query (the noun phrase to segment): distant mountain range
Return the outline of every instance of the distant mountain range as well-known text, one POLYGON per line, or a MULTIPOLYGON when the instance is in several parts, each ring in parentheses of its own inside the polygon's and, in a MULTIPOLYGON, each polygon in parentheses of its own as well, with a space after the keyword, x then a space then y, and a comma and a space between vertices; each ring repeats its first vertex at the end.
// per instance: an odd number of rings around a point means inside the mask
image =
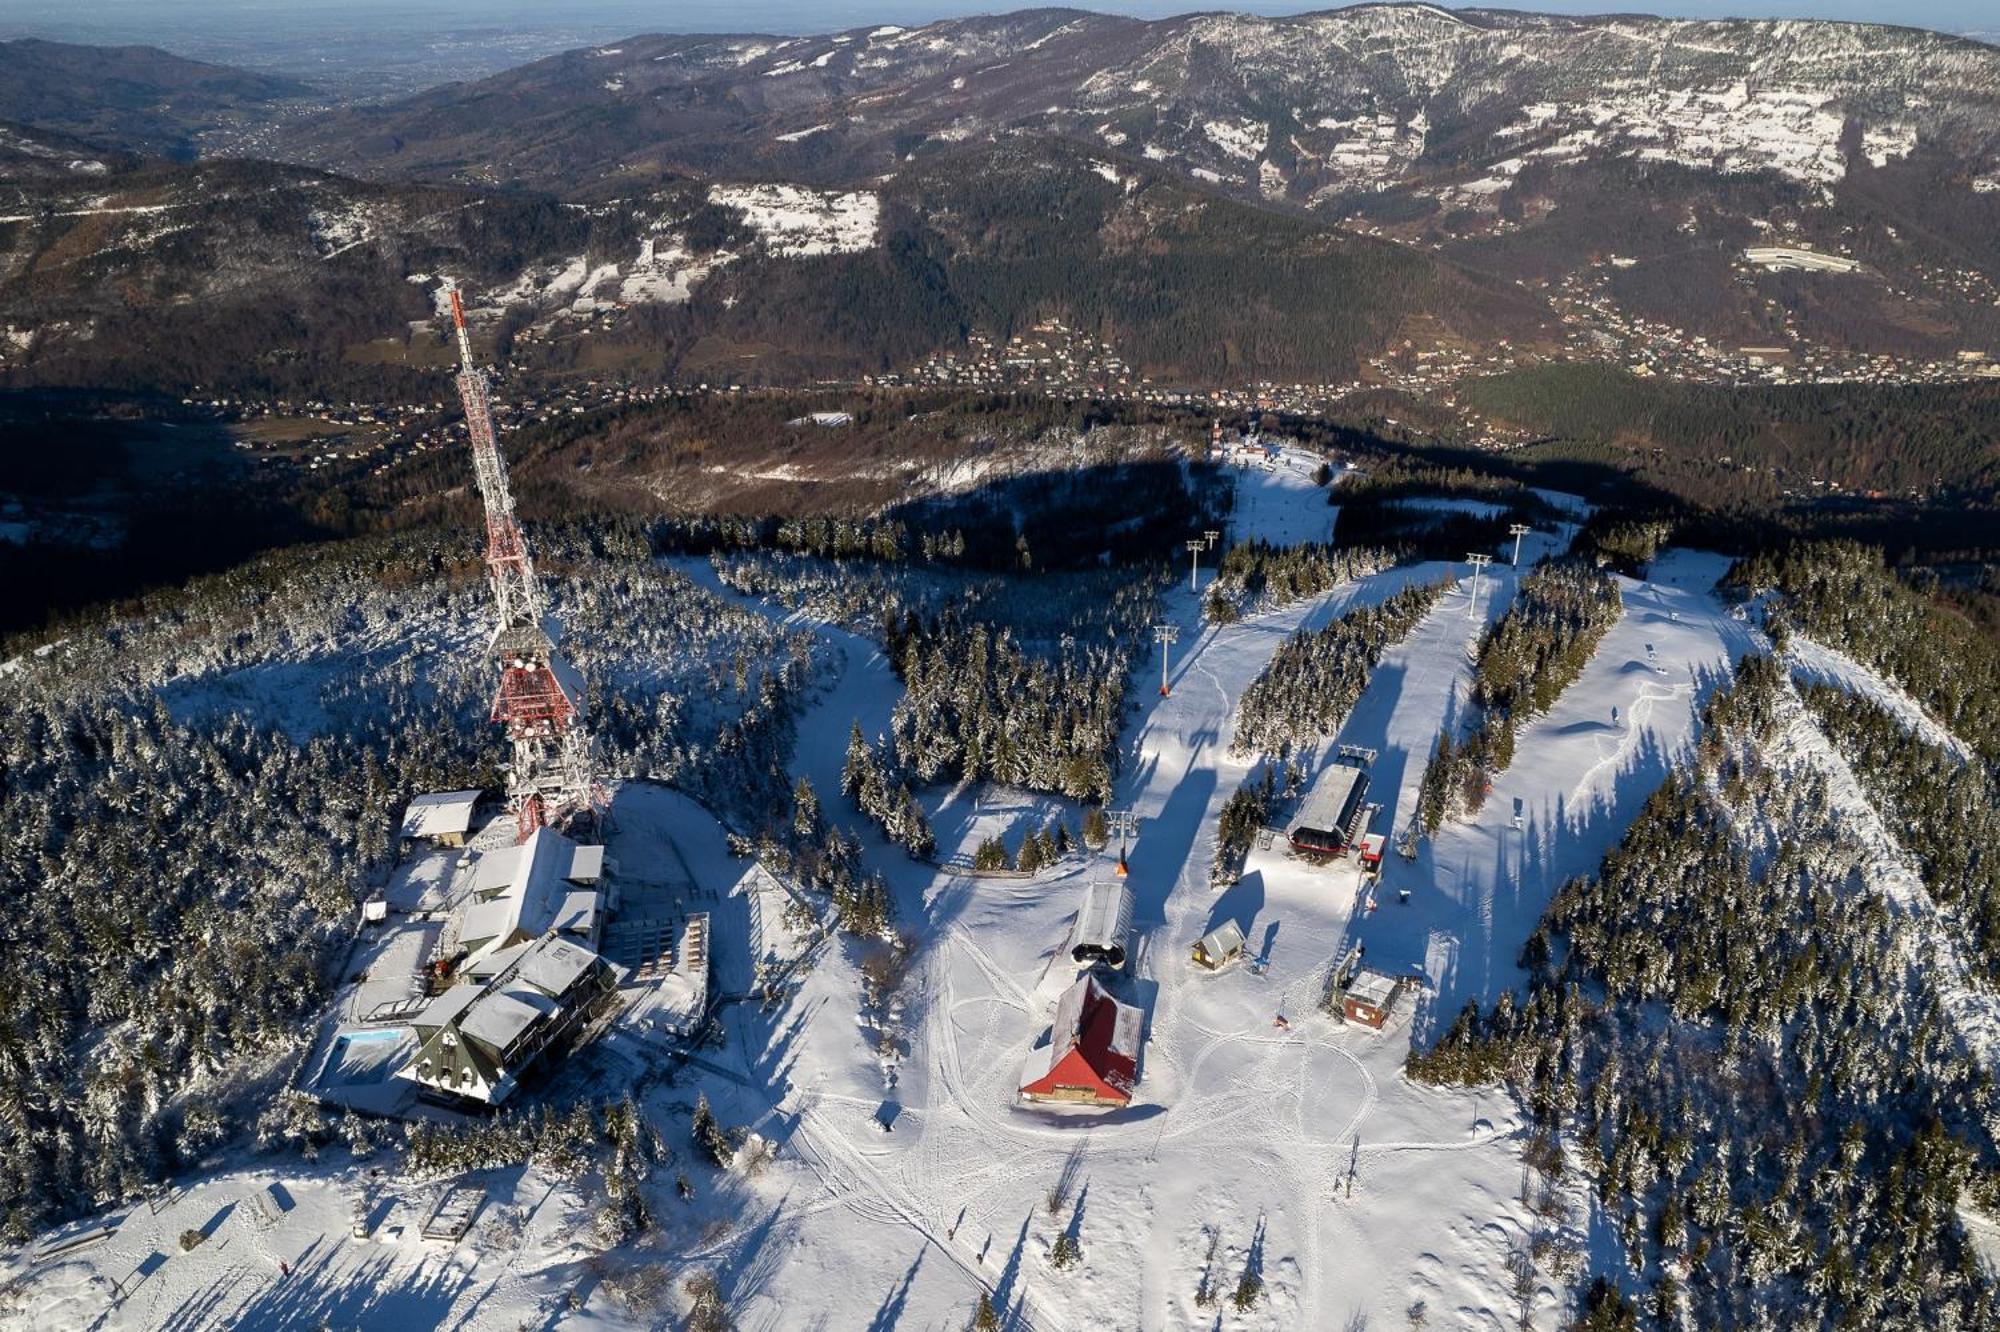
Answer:
POLYGON ((1626 158, 1729 173, 1765 171, 1802 184, 1836 184, 1857 159, 1879 166, 1926 146, 1987 170, 2000 143, 2000 48, 1919 30, 1816 22, 1697 22, 1634 18, 1569 19, 1501 11, 1449 11, 1425 5, 1369 5, 1288 19, 1209 14, 1146 21, 1056 9, 800 38, 651 36, 564 54, 492 77, 301 124, 277 142, 286 154, 345 171, 458 176, 567 189, 672 171, 764 173, 849 182, 968 138, 1023 131, 1069 135, 1156 161, 1257 197, 1325 208, 1385 188, 1417 188, 1447 203, 1478 208, 1528 163, 1580 164, 1626 158))
POLYGON ((147 46, 101 47, 22 39, 0 43, 0 119, 33 124, 43 129, 68 133, 103 147, 156 155, 190 157, 202 132, 265 114, 313 91, 300 81, 190 60, 147 46))
POLYGON ((552 316, 653 309, 583 360, 545 350, 545 364, 786 379, 896 369, 928 350, 1056 314, 1114 342, 1146 373, 1173 379, 1345 379, 1400 348, 1514 346, 1552 356, 1591 340, 1664 358, 1748 345, 1794 357, 1888 355, 1939 365, 2000 346, 2000 48, 1914 29, 1810 22, 1687 22, 1374 5, 1290 19, 1199 14, 1148 22, 1058 9, 810 37, 640 36, 379 105, 324 107, 306 87, 134 48, 102 53, 91 79, 89 48, 1 44, 0 176, 0 324, 0 373, 21 382, 112 373, 126 381, 226 378, 239 336, 188 347, 171 369, 126 312, 166 322, 178 347, 207 316, 254 298, 266 369, 351 373, 355 343, 402 337, 430 308, 415 279, 447 270, 468 278, 475 308, 515 329, 552 316), (160 162, 219 142, 292 167, 160 162))

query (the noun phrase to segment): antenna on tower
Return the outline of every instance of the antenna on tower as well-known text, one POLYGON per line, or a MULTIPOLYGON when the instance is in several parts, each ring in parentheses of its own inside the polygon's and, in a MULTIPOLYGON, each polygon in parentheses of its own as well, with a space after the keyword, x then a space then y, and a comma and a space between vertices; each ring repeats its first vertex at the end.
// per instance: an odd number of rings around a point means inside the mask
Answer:
POLYGON ((501 674, 491 718, 504 725, 513 751, 507 783, 520 841, 542 828, 581 828, 595 834, 610 800, 596 774, 594 747, 584 723, 584 692, 581 678, 556 648, 561 626, 545 612, 545 597, 517 518, 504 460, 498 448, 485 373, 474 362, 459 289, 452 284, 449 297, 460 357, 458 385, 485 515, 488 577, 495 599, 497 626, 488 651, 501 674))

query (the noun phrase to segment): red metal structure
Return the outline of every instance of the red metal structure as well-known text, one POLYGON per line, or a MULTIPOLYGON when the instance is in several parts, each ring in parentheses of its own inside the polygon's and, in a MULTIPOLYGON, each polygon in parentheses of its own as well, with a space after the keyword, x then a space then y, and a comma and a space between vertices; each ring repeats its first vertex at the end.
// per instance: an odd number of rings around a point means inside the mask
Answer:
POLYGON ((582 681, 556 648, 561 626, 545 612, 544 596, 516 514, 504 462, 497 444, 485 375, 474 363, 459 292, 455 288, 449 295, 462 364, 457 379, 486 519, 489 580, 495 597, 499 623, 488 651, 501 673, 491 719, 505 727, 513 751, 507 790, 514 807, 520 841, 542 826, 593 834, 609 799, 596 775, 593 748, 585 723, 582 681))

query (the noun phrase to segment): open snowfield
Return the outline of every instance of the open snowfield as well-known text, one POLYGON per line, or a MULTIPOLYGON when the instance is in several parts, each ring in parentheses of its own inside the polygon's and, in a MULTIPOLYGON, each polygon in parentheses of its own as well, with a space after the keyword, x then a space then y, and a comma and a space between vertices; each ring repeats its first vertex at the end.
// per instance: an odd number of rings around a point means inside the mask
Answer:
MULTIPOLYGON (((1234 703, 1287 634, 1451 571, 1441 564, 1399 569, 1222 629, 1202 625, 1185 585, 1168 598, 1181 630, 1167 699, 1156 696, 1157 657, 1135 667, 1139 707, 1115 804, 1139 817, 1131 861, 1139 944, 1128 996, 1150 1012, 1137 1101, 1109 1116, 1026 1110, 1013 1104, 1018 1073, 1069 970, 1052 964, 1084 885, 1110 867, 1070 863, 1031 882, 938 877, 871 840, 871 861, 897 883, 906 923, 925 942, 907 1003, 909 1051, 889 1077, 846 1020, 860 1002, 851 976, 823 967, 799 1001, 819 1016, 785 1038, 789 1088, 769 1105, 835 1212, 792 1212, 785 1256, 760 1255, 758 1286, 737 1309, 745 1327, 780 1327, 834 1275, 893 1304, 908 1326, 956 1325, 983 1285, 1026 1326, 1209 1327, 1219 1312, 1194 1302, 1203 1280, 1226 1297, 1247 1265, 1262 1272, 1268 1299, 1225 1326, 1318 1327, 1396 1318, 1421 1299, 1438 1325, 1507 1327, 1514 1316, 1504 1259, 1528 1231, 1518 1194, 1520 1118, 1506 1097, 1413 1087, 1400 1074, 1412 1034, 1407 1014, 1379 1036, 1317 1013, 1330 962, 1355 937, 1377 965, 1423 971, 1450 1008, 1518 981, 1513 957, 1557 883, 1591 869, 1690 738, 1695 704, 1748 641, 1711 595, 1724 561, 1691 555, 1669 560, 1652 585, 1627 584, 1627 613, 1569 697, 1529 728, 1481 823, 1451 826, 1411 864, 1392 864, 1379 900, 1408 883, 1413 900, 1367 914, 1353 874, 1312 868, 1275 850, 1254 852, 1241 882, 1219 895, 1207 887, 1216 813, 1251 769, 1228 755, 1234 703), (1187 946, 1225 917, 1241 923, 1265 974, 1240 965, 1210 977, 1189 968, 1187 946), (1080 1267, 1058 1274, 1046 1255, 1063 1229, 1079 1242, 1080 1267), (898 1107, 893 1133, 878 1124, 883 1101, 898 1107), (1072 1181, 1053 1215, 1047 1196, 1062 1178, 1072 1181)), ((1470 617, 1464 590, 1448 597, 1382 664, 1338 740, 1373 747, 1378 830, 1401 825, 1440 720, 1466 708, 1472 646, 1512 596, 1514 571, 1495 566, 1470 617)), ((823 793, 834 789, 849 721, 879 733, 896 698, 887 665, 866 641, 826 628, 849 656, 840 684, 804 724, 798 765, 823 793)), ((1331 516, 1306 467, 1242 471, 1235 536, 1323 539, 1331 516)), ((1057 802, 982 788, 927 800, 946 857, 991 834, 1037 823, 1057 802)), ((872 1304, 851 1310, 854 1326, 881 1311, 872 1304)))
MULTIPOLYGON (((1138 660, 1115 807, 1132 809, 1135 960, 1117 990, 1147 1013, 1136 1100, 1113 1114, 1024 1109, 1014 1102, 1019 1073, 1073 969, 1055 962, 1085 885, 1111 871, 1109 858, 1074 855, 1034 878, 976 878, 915 863, 884 842, 838 794, 849 727, 885 731, 901 686, 869 639, 728 591, 704 561, 673 563, 720 596, 816 633, 839 661, 801 723, 793 765, 891 883, 915 961, 889 1012, 863 1017, 862 946, 838 937, 819 948, 782 1006, 732 1001, 720 1011, 723 1040, 680 1066, 640 1022, 595 1045, 573 1076, 634 1093, 678 1150, 695 1092, 776 1147, 762 1170, 717 1175, 684 1159, 645 1183, 652 1232, 599 1261, 585 1239, 595 1198, 533 1169, 480 1172, 488 1208, 457 1246, 417 1239, 422 1210, 441 1185, 370 1178, 387 1159, 257 1157, 201 1178, 156 1215, 141 1205, 109 1240, 39 1265, 12 1258, 39 1325, 128 1327, 437 1326, 484 1328, 672 1324, 671 1303, 638 1309, 612 1289, 636 1265, 711 1272, 741 1328, 960 1328, 983 1289, 1020 1329, 1394 1327, 1421 1300, 1433 1327, 1512 1328, 1519 1314, 1506 1261, 1534 1224, 1521 1197, 1523 1116, 1503 1093, 1418 1087, 1402 1077, 1403 1056, 1463 1006, 1521 983, 1515 955, 1558 884, 1592 869, 1692 741, 1700 703, 1758 637, 1714 596, 1723 558, 1674 551, 1642 581, 1620 580, 1625 608, 1580 679, 1523 732, 1478 819, 1448 824, 1407 861, 1391 853, 1380 887, 1288 856, 1281 838, 1253 849, 1238 884, 1210 889, 1217 812, 1254 766, 1230 755, 1235 703, 1288 634, 1465 568, 1432 563, 1396 569, 1225 627, 1204 624, 1185 581, 1166 593, 1166 614, 1182 628, 1162 698, 1157 655, 1138 660), (1330 964, 1356 940, 1374 967, 1419 978, 1421 990, 1379 1034, 1321 1013, 1330 964), (1226 918, 1244 928, 1248 957, 1214 975, 1190 968, 1189 944, 1226 918), (351 1198, 365 1188, 381 1213, 372 1239, 349 1239, 351 1198), (1246 1270, 1261 1276, 1264 1295, 1245 1313, 1228 1300, 1246 1270), (274 1179, 291 1203, 266 1222, 253 1200, 274 1179), (1082 1260, 1058 1272, 1047 1255, 1067 1231, 1082 1260), (677 1197, 672 1176, 683 1167, 698 1183, 691 1201, 677 1197), (207 1228, 209 1240, 183 1255, 180 1233, 207 1228), (113 1280, 133 1293, 111 1306, 113 1280)), ((1374 829, 1401 832, 1438 727, 1466 713, 1478 634, 1507 610, 1518 574, 1496 562, 1472 604, 1463 582, 1382 659, 1336 741, 1373 750, 1374 829)), ((612 850, 630 879, 692 881, 716 917, 716 990, 735 997, 751 988, 750 962, 791 953, 779 891, 724 851, 720 827, 683 796, 628 785, 612 850)), ((1334 517, 1303 458, 1240 471, 1234 538, 1323 539, 1334 517)), ((942 862, 1075 809, 1052 797, 974 786, 925 792, 942 862)), ((452 869, 443 855, 411 864, 391 886, 401 910, 431 906, 452 869)), ((1537 1326, 1555 1327, 1562 1291, 1536 1291, 1537 1326)), ((1609 1258, 1613 1241, 1584 1214, 1583 1242, 1609 1258)), ((1524 561, 1562 544, 1560 533, 1532 536, 1524 561)))

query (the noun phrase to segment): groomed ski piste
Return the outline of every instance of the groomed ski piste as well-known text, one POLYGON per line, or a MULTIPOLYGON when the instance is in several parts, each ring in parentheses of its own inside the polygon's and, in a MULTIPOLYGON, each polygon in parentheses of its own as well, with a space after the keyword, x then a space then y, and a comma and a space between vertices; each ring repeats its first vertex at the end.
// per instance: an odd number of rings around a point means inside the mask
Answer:
MULTIPOLYGON (((709 1271, 739 1328, 962 1328, 982 1291, 1015 1329, 1397 1327, 1418 1301, 1434 1327, 1512 1329, 1521 1313, 1506 1260, 1536 1224, 1522 1198, 1524 1117, 1504 1091, 1424 1088, 1404 1079, 1403 1060, 1470 1000, 1486 1004, 1525 980, 1514 959, 1557 886, 1594 868, 1693 742, 1701 703, 1763 638, 1716 597, 1724 558, 1675 550, 1622 588, 1624 608, 1579 680, 1529 724, 1476 819, 1449 822, 1408 860, 1392 851, 1372 896, 1353 871, 1315 867, 1262 839, 1232 887, 1210 888, 1217 815, 1255 763, 1230 754, 1235 704, 1285 637, 1418 582, 1462 579, 1404 641, 1388 649, 1339 735, 1317 750, 1323 767, 1342 744, 1371 749, 1375 831, 1400 833, 1440 724, 1466 714, 1478 634, 1508 608, 1519 574, 1500 551, 1471 605, 1463 565, 1403 566, 1222 628, 1205 623, 1185 582, 1166 594, 1166 613, 1182 629, 1162 698, 1157 655, 1137 661, 1114 808, 1133 810, 1134 961, 1113 988, 1147 1013, 1134 1101, 1109 1113, 1021 1106, 1017 1079, 1073 969, 1058 955, 1086 884, 1111 874, 1108 857, 1071 857, 1033 878, 977 878, 910 861, 838 795, 849 727, 882 732, 901 689, 875 644, 840 627, 809 622, 843 662, 800 723, 794 762, 892 885, 914 966, 896 997, 898 1039, 882 1049, 861 1019, 860 946, 833 936, 780 1008, 740 1001, 720 1010, 721 1040, 663 1077, 668 1051, 626 1034, 592 1055, 636 1094, 682 1160, 644 1185, 653 1229, 609 1255, 590 1244, 591 1186, 520 1167, 473 1172, 488 1201, 457 1244, 419 1239, 421 1217, 448 1181, 398 1182, 392 1156, 356 1159, 337 1143, 311 1164, 289 1153, 238 1158, 180 1182, 166 1203, 114 1211, 115 1235, 39 1261, 18 1251, 0 1275, 19 1278, 0 1317, 53 1328, 678 1326, 680 1278, 709 1271), (1355 941, 1373 966, 1420 982, 1384 1031, 1338 1022, 1320 1009, 1333 962, 1355 941), (720 1174, 691 1162, 684 1127, 696 1093, 775 1148, 763 1167, 720 1174), (1243 927, 1246 958, 1211 975, 1189 966, 1189 945, 1225 919, 1243 927), (640 1312, 614 1290, 617 1275, 648 1264, 673 1280, 656 1309, 640 1312), (371 1239, 349 1238, 351 1197, 366 1186, 379 1198, 371 1239), (1229 1299, 1247 1270, 1263 1288, 1247 1311, 1229 1299), (1049 1257, 1064 1232, 1080 1257, 1063 1271, 1049 1257), (676 1196, 677 1170, 694 1180, 694 1198, 676 1196)), ((656 787, 625 786, 612 852, 633 876, 663 873, 667 856, 718 889, 718 939, 733 929, 761 955, 784 951, 778 907, 699 805, 656 787)), ((1334 516, 1304 457, 1240 471, 1233 538, 1323 539, 1334 516)), ((925 792, 942 862, 963 861, 983 838, 1082 813, 1056 799, 984 786, 925 792)), ((1894 688, 1823 650, 1796 663, 1881 697, 1894 688)), ((1577 1185, 1577 1241, 1607 1268, 1620 1260, 1577 1185)), ((718 989, 750 989, 749 949, 718 947, 718 989)), ((1564 1293, 1545 1283, 1533 1296, 1536 1326, 1555 1327, 1564 1293)), ((1567 543, 1566 530, 1531 537, 1522 565, 1567 543)), ((1802 736, 1799 762, 1838 764, 1802 736)), ((705 564, 682 568, 721 591, 705 564)))

